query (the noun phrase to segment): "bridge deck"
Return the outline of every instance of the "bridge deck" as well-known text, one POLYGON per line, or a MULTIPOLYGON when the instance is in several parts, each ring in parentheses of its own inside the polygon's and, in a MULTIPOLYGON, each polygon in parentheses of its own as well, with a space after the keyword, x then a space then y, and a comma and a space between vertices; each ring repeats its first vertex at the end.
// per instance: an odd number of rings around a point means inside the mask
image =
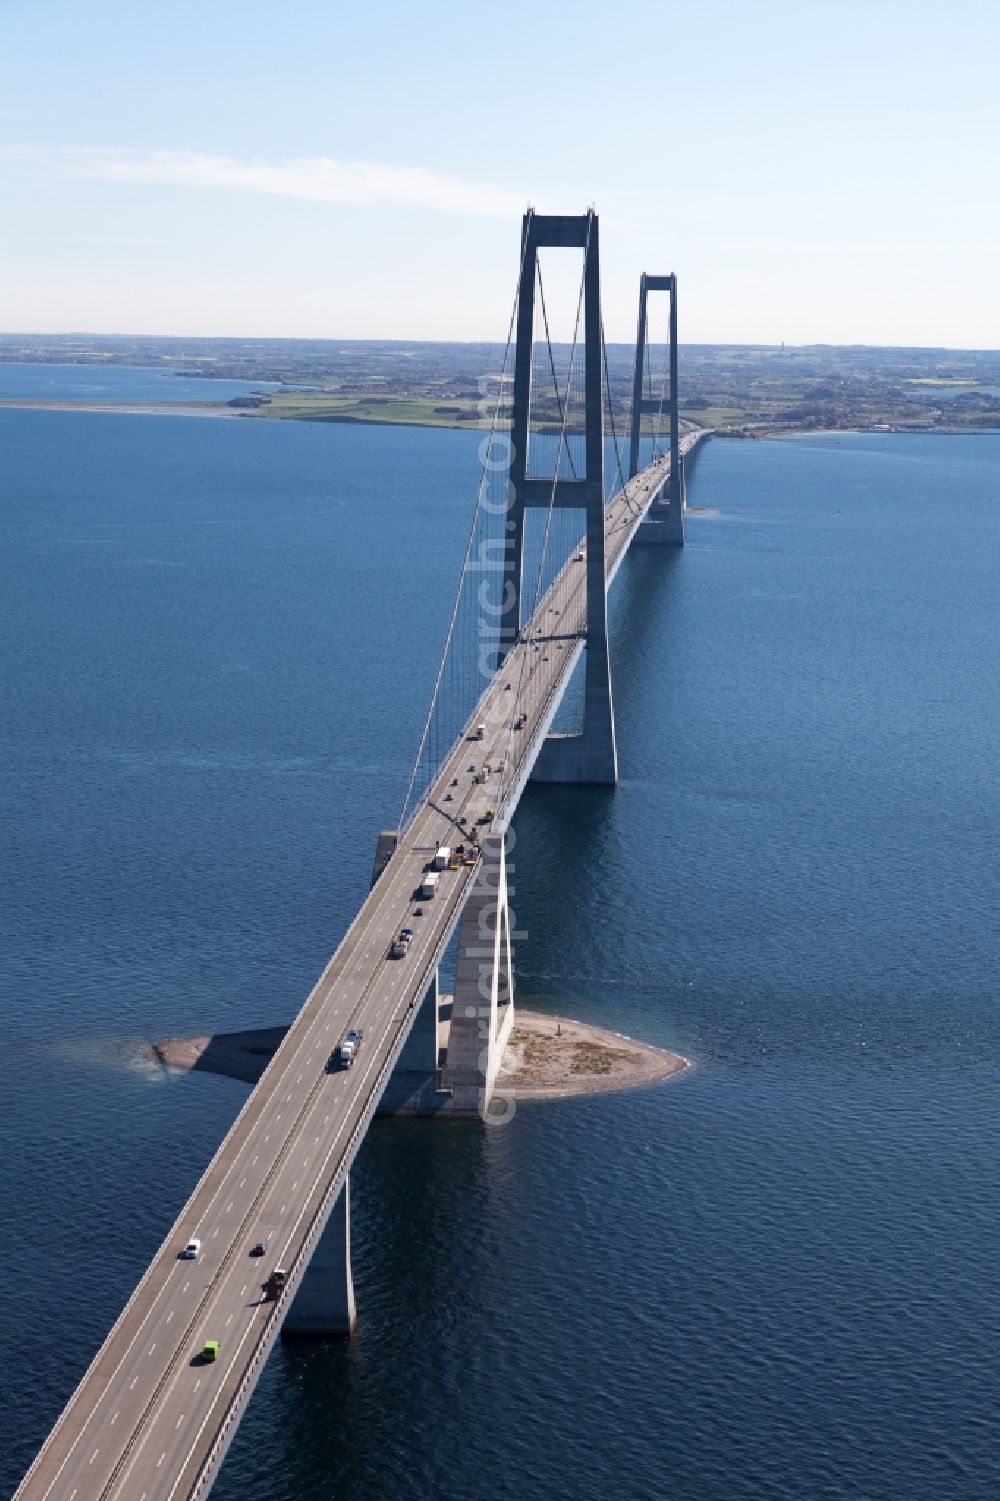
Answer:
MULTIPOLYGON (((391 940, 412 913, 421 874, 439 843, 455 844, 459 815, 473 823, 487 806, 498 806, 498 779, 477 786, 468 769, 471 763, 501 765, 507 743, 516 747, 501 824, 510 817, 581 649, 585 621, 584 567, 571 561, 565 566, 535 613, 534 633, 551 621, 550 640, 515 646, 470 721, 490 726, 484 743, 460 739, 261 1080, 221 1145, 16 1493, 16 1501, 170 1501, 206 1493, 370 1120, 428 983, 460 916, 475 870, 469 867, 442 875, 438 896, 426 904, 406 959, 387 960, 391 940), (364 1041, 353 1069, 327 1073, 329 1055, 349 1025, 364 1027, 364 1041), (263 1300, 262 1277, 277 1264, 290 1269, 289 1287, 278 1302, 263 1300), (218 1361, 201 1365, 197 1354, 208 1338, 221 1342, 218 1361), (179 1260, 181 1248, 195 1235, 203 1242, 198 1260, 179 1260), (523 731, 508 733, 514 702, 529 718, 523 731), (249 1249, 258 1239, 268 1246, 263 1261, 249 1258, 249 1249), (457 777, 452 804, 443 795, 457 777)), ((670 465, 663 461, 642 472, 606 510, 607 572, 612 577, 670 465)))

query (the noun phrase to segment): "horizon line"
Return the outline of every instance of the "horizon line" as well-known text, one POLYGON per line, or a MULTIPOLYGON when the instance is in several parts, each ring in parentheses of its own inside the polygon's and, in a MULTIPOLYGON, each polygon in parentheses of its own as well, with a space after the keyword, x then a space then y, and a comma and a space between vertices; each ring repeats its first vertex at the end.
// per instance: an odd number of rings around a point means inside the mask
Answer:
MULTIPOLYGON (((329 344, 354 345, 388 344, 393 345, 435 345, 468 348, 484 345, 504 349, 504 340, 484 338, 464 340, 321 335, 201 334, 169 334, 146 332, 79 330, 0 330, 0 340, 19 338, 32 339, 73 339, 110 340, 144 339, 179 343, 185 341, 329 344)), ((878 344, 855 340, 842 343, 825 340, 797 343, 787 341, 767 342, 736 342, 712 340, 678 340, 678 348, 761 349, 783 351, 822 349, 865 350, 892 350, 963 354, 1000 354, 1000 346, 983 346, 926 344, 878 344)), ((606 340, 607 347, 634 349, 634 340, 606 340)), ((569 341, 553 341, 553 348, 570 347, 569 341)))

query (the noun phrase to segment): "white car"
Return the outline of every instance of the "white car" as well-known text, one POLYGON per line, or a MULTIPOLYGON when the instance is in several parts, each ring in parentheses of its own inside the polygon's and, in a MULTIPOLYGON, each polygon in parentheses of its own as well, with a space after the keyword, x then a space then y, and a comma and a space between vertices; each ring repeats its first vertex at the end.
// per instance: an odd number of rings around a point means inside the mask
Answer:
POLYGON ((200 1239, 196 1238, 192 1238, 187 1244, 181 1254, 181 1259, 197 1259, 200 1253, 201 1245, 200 1239))

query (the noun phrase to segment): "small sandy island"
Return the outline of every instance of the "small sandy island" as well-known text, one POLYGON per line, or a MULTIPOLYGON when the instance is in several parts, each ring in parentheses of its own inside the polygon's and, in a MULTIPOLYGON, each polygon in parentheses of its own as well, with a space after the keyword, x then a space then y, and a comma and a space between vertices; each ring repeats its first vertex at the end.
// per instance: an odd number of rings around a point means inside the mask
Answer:
MULTIPOLYGON (((549 1099, 656 1083, 690 1066, 683 1056, 590 1024, 519 1009, 501 1068, 500 1087, 513 1091, 516 1100, 549 1099)), ((278 1027, 196 1037, 173 1038, 154 1043, 146 1051, 146 1060, 165 1067, 211 1072, 255 1084, 285 1035, 286 1028, 278 1027)))
POLYGON ((500 1070, 499 1086, 513 1090, 516 1100, 535 1098, 548 1099, 585 1093, 609 1091, 656 1082, 688 1068, 690 1061, 683 1056, 590 1024, 519 1009, 500 1070))

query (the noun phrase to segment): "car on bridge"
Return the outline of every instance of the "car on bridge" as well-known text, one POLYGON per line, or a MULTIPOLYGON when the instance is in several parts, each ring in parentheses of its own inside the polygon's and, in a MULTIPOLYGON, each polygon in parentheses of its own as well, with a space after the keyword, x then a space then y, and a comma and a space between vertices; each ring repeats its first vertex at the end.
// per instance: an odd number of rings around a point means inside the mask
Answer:
POLYGON ((200 1253, 201 1245, 201 1240, 196 1237, 189 1240, 181 1254, 181 1259, 197 1259, 200 1253))
POLYGON ((265 1299, 276 1300, 286 1284, 288 1275, 286 1270, 279 1267, 272 1271, 264 1285, 265 1299))
POLYGON ((206 1362, 214 1362, 218 1357, 220 1345, 218 1340, 208 1340, 204 1342, 201 1353, 202 1360, 206 1362))

